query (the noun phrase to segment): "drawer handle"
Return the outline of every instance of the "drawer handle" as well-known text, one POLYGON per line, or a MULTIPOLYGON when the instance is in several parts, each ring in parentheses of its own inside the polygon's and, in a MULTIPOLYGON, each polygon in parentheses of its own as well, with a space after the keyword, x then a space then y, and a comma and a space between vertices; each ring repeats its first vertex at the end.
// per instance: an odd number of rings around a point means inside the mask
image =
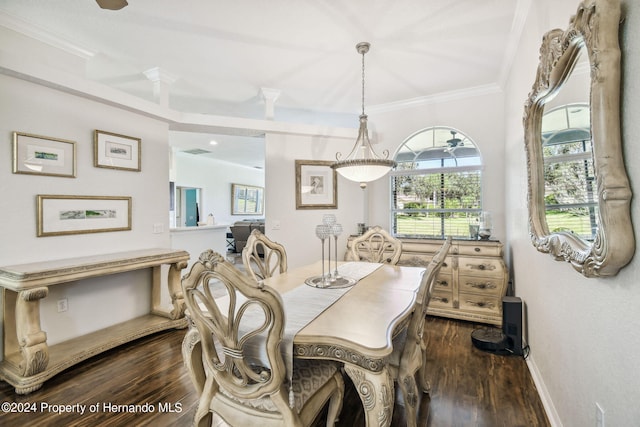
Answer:
POLYGON ((480 283, 476 282, 467 282, 467 286, 469 286, 473 288, 485 290, 483 289, 496 289, 496 285, 490 282, 482 283, 481 281, 480 283))
POLYGON ((448 282, 445 280, 438 280, 440 281, 436 281, 436 285, 442 287, 448 287, 448 282))
POLYGON ((496 306, 492 303, 488 302, 482 302, 484 301, 478 302, 470 301, 466 301, 468 305, 475 306, 481 308, 488 308, 492 309, 496 306))
POLYGON ((474 250, 476 252, 480 252, 481 250, 481 248, 477 247, 475 247, 474 250))
POLYGON ((495 270, 496 268, 496 266, 491 264, 467 264, 467 267, 471 269, 477 269, 482 271, 487 270, 495 270))
POLYGON ((446 304, 449 301, 448 298, 444 297, 432 296, 431 298, 436 301, 439 301, 446 304))

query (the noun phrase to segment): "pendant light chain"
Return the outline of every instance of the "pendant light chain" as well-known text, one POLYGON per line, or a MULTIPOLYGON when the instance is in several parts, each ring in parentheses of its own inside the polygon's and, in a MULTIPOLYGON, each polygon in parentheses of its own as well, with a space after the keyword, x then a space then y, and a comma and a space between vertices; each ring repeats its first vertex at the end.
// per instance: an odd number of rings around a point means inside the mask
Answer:
POLYGON ((362 54, 362 115, 366 114, 365 113, 365 94, 364 96, 365 90, 365 53, 367 53, 363 51, 362 54))

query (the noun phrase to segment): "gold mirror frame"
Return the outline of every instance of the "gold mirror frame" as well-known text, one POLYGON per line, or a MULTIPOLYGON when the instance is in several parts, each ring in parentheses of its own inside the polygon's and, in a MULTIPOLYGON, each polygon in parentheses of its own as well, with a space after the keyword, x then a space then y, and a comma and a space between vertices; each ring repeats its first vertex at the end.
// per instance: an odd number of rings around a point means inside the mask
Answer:
POLYGON ((544 34, 540 54, 540 59, 535 82, 526 102, 523 116, 528 173, 528 199, 530 236, 533 244, 539 251, 550 254, 557 260, 566 261, 586 277, 613 276, 632 259, 635 249, 635 242, 630 213, 630 202, 632 195, 623 159, 620 125, 620 51, 618 37, 621 14, 620 0, 585 0, 579 5, 576 15, 572 17, 567 30, 554 29, 544 34), (543 154, 541 133, 545 102, 553 97, 571 74, 581 47, 586 48, 591 70, 590 97, 591 119, 591 134, 598 206, 597 213, 598 227, 593 243, 584 240, 570 232, 550 232, 546 220, 544 194, 543 154))

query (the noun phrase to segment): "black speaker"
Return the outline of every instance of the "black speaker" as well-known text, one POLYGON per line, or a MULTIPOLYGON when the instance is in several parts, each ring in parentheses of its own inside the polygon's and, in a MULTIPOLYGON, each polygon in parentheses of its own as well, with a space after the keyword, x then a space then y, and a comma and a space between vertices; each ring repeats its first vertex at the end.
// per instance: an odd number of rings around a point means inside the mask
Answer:
POLYGON ((515 355, 523 355, 522 326, 523 320, 523 312, 522 301, 519 297, 511 296, 506 296, 502 298, 503 320, 502 331, 506 338, 506 348, 515 355))

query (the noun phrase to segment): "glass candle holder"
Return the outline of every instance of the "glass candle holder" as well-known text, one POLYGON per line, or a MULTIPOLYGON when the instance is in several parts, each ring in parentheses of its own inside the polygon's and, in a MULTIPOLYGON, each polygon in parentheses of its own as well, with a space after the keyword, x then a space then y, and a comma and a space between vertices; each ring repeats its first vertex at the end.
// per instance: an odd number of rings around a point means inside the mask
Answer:
POLYGON ((343 233, 343 228, 341 224, 337 223, 336 223, 331 226, 331 233, 334 237, 335 247, 335 270, 333 276, 333 280, 337 280, 339 277, 338 271, 338 267, 337 258, 338 260, 337 251, 337 244, 338 236, 343 233))
POLYGON ((480 216, 479 229, 478 234, 480 238, 484 240, 488 240, 491 234, 492 230, 492 218, 490 212, 483 211, 480 216))
MULTIPOLYGON (((330 227, 324 224, 316 226, 315 232, 317 237, 321 240, 322 256, 322 274, 323 282, 326 281, 325 268, 325 241, 330 235, 330 227)), ((329 269, 330 272, 330 266, 329 269)))

